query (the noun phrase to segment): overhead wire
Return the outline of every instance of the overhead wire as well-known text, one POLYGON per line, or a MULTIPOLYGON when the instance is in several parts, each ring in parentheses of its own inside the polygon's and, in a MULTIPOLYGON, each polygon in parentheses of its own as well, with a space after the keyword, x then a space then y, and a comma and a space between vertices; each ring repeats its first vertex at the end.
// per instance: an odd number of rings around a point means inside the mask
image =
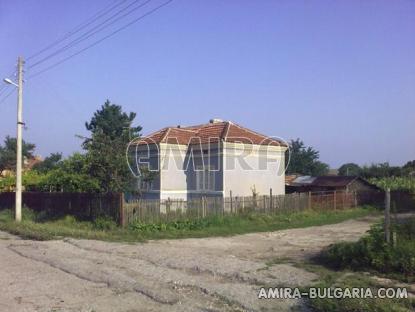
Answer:
POLYGON ((78 55, 95 46, 107 39, 113 36, 123 30, 129 27, 138 22, 144 18, 154 13, 165 6, 172 2, 174 0, 168 0, 157 6, 151 10, 143 14, 121 27, 112 32, 98 40, 78 51, 47 67, 42 70, 31 75, 27 78, 29 79, 33 78, 59 65, 78 55))

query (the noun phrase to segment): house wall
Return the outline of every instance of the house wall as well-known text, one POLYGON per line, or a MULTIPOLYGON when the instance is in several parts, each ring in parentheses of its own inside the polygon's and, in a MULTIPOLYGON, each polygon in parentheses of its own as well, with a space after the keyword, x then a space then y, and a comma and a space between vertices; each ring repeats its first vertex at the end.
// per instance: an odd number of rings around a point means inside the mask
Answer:
POLYGON ((154 188, 152 190, 143 192, 143 199, 181 199, 185 200, 202 196, 216 196, 225 197, 229 196, 231 190, 233 196, 251 196, 253 187, 261 195, 269 194, 271 187, 274 195, 285 194, 285 148, 254 145, 248 145, 222 142, 217 144, 195 146, 190 151, 186 145, 170 144, 160 144, 158 151, 152 151, 149 159, 152 164, 159 162, 159 174, 153 182, 154 188), (198 190, 196 175, 196 170, 204 167, 213 170, 212 176, 214 180, 214 190, 198 190))
POLYGON ((186 145, 168 144, 161 144, 160 151, 160 169, 161 186, 160 199, 185 199, 203 196, 222 196, 222 178, 220 148, 218 145, 196 145, 190 150, 186 145), (205 191, 197 190, 196 170, 200 170, 208 167, 213 169, 214 190, 205 191))
POLYGON ((251 145, 236 143, 230 143, 226 142, 224 145, 224 151, 223 155, 224 163, 224 190, 225 196, 229 196, 231 190, 233 196, 252 196, 254 188, 260 195, 268 195, 271 188, 274 195, 285 194, 285 152, 286 148, 274 146, 267 146, 251 145))
MULTIPOLYGON (((144 165, 148 164, 148 169, 157 172, 160 167, 160 151, 158 145, 153 144, 151 145, 142 145, 130 151, 130 166, 133 171, 137 176, 137 184, 140 190, 140 186, 137 165, 144 165)), ((160 199, 160 184, 161 180, 160 178, 160 174, 156 174, 153 178, 152 182, 152 186, 150 190, 141 190, 142 195, 140 196, 144 199, 160 199)))

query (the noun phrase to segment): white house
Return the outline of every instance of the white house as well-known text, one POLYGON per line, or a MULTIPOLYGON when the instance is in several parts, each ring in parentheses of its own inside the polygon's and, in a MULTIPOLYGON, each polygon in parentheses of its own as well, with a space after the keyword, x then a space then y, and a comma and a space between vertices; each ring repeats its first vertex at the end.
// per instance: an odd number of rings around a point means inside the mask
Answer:
POLYGON ((285 194, 285 153, 287 146, 285 142, 265 136, 231 122, 213 119, 209 123, 195 126, 187 126, 167 127, 133 142, 136 162, 142 173, 146 172, 148 177, 142 177, 140 187, 144 199, 187 199, 203 196, 211 196, 228 197, 232 191, 232 196, 252 196, 253 192, 264 195, 269 193, 271 188, 274 195, 285 194))

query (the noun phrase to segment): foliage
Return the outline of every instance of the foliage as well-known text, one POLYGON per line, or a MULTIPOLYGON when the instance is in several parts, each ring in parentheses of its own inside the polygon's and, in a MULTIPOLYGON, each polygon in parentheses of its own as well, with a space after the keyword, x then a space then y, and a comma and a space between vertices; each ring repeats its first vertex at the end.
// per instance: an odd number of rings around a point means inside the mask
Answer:
MULTIPOLYGON (((4 170, 13 170, 16 166, 16 139, 6 135, 4 142, 4 146, 0 146, 0 172, 4 170)), ((23 140, 22 145, 22 154, 24 158, 32 158, 35 147, 35 145, 27 142, 23 140)))
POLYGON ((358 165, 354 163, 345 163, 347 164, 343 164, 338 170, 338 174, 341 176, 360 176, 361 174, 362 168, 358 165))
MULTIPOLYGON (((52 192, 80 192, 95 193, 101 191, 99 181, 88 174, 86 156, 78 153, 75 153, 70 157, 56 164, 53 169, 51 169, 45 172, 39 172, 38 170, 26 171, 23 174, 23 185, 27 191, 52 192)), ((15 176, 11 176, 0 180, 0 191, 10 191, 14 189, 15 185, 15 176)))
POLYGON ((290 161, 287 169, 287 173, 292 174, 299 174, 315 176, 319 176, 327 174, 329 169, 328 165, 319 161, 319 152, 311 147, 306 147, 304 143, 299 139, 291 140, 290 144, 290 161))
POLYGON ((62 160, 62 153, 51 153, 50 156, 46 157, 43 161, 33 166, 33 170, 35 170, 41 173, 45 173, 49 171, 58 167, 62 160))
MULTIPOLYGON (((334 297, 327 296, 323 297, 309 298, 308 304, 312 311, 329 312, 335 311, 336 312, 358 312, 362 311, 375 312, 404 311, 412 311, 414 307, 415 303, 412 299, 394 298, 387 298, 383 299, 375 298, 347 298, 338 299, 334 297)), ((324 276, 320 277, 320 281, 311 287, 316 287, 321 289, 321 293, 324 294, 324 289, 334 288, 349 289, 355 288, 364 289, 371 288, 371 293, 376 296, 379 288, 391 287, 389 286, 380 284, 369 277, 361 274, 353 274, 348 273, 344 274, 329 274, 329 277, 324 276)))
POLYGON ((415 268, 415 217, 406 219, 402 224, 395 224, 393 230, 396 234, 397 238, 395 244, 386 244, 384 237, 383 225, 379 224, 372 226, 368 235, 355 242, 345 242, 334 244, 324 251, 320 259, 326 264, 336 269, 347 268, 354 269, 375 270, 384 273, 398 274, 410 281, 414 280, 415 268))
POLYGON ((413 161, 408 161, 402 168, 404 172, 404 174, 410 176, 415 177, 415 160, 411 160, 413 161))
POLYGON ((390 166, 388 162, 384 162, 386 163, 372 164, 369 166, 363 166, 362 170, 361 171, 361 176, 368 179, 369 178, 375 178, 392 177, 396 177, 404 175, 404 172, 401 167, 395 166, 390 166))
POLYGON ((218 216, 209 218, 194 220, 183 220, 170 222, 147 224, 137 222, 125 228, 116 227, 112 220, 105 218, 98 218, 93 222, 80 221, 70 216, 58 219, 49 219, 44 214, 31 212, 23 210, 24 219, 22 223, 13 223, 13 213, 9 210, 0 211, 0 229, 26 238, 42 240, 66 236, 70 237, 116 241, 141 241, 145 239, 178 238, 194 237, 223 236, 254 232, 260 232, 336 223, 349 219, 366 216, 374 211, 370 209, 355 208, 347 210, 322 212, 308 211, 275 215, 258 214, 218 216))
POLYGON ((369 182, 376 185, 381 188, 385 190, 388 188, 393 191, 406 191, 410 192, 415 193, 415 177, 385 177, 383 178, 373 178, 369 179, 369 182))
POLYGON ((63 168, 60 168, 49 171, 40 182, 35 186, 28 187, 33 191, 54 192, 82 192, 91 193, 100 191, 99 181, 93 178, 86 174, 78 173, 74 173, 68 172, 62 169, 63 168))
POLYGON ((96 111, 90 122, 86 123, 86 127, 91 133, 91 137, 84 141, 83 146, 87 153, 89 175, 99 181, 102 192, 113 192, 134 190, 134 185, 135 179, 129 170, 125 157, 126 148, 130 140, 138 136, 142 127, 133 127, 132 124, 136 116, 135 112, 127 114, 123 112, 121 106, 112 104, 107 100, 100 110, 96 111))

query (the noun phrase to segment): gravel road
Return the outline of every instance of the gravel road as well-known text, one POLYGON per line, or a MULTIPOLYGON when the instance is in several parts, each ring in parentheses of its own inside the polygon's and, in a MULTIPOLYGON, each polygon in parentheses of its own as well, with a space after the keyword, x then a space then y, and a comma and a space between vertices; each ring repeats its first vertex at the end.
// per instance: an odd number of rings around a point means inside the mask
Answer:
POLYGON ((247 234, 232 237, 151 241, 146 243, 133 244, 113 243, 97 241, 68 239, 42 242, 21 239, 0 231, 0 311, 181 311, 273 311, 306 310, 302 302, 298 300, 261 300, 257 298, 260 286, 302 286, 311 284, 318 276, 287 264, 266 265, 267 261, 277 258, 306 259, 331 243, 342 240, 357 240, 377 218, 367 217, 337 224, 272 232, 247 234))

